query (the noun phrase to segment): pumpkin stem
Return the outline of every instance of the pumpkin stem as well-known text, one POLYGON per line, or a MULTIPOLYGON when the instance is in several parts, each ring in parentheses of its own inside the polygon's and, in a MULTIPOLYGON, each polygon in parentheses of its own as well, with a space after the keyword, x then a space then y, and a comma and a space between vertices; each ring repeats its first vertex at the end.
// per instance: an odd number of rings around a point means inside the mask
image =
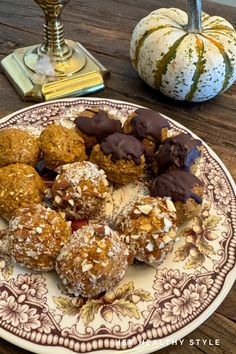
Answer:
POLYGON ((197 33, 201 32, 202 28, 202 1, 200 0, 187 0, 188 12, 188 24, 187 29, 188 27, 188 32, 192 32, 197 33))

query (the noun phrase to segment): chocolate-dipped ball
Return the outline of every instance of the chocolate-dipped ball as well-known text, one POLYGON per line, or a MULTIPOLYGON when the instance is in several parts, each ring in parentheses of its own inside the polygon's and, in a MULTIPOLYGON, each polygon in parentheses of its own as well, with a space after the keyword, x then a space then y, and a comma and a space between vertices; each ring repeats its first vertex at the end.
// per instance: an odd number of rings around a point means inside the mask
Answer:
POLYGON ((92 108, 89 108, 79 114, 77 118, 75 119, 75 123, 79 133, 83 138, 85 142, 87 148, 91 148, 98 143, 100 143, 103 139, 116 132, 121 132, 122 128, 121 127, 121 122, 110 115, 106 112, 96 107, 92 108))
POLYGON ((154 111, 147 109, 143 108, 139 108, 129 116, 123 127, 123 132, 126 134, 130 134, 141 140, 144 144, 148 150, 154 151, 156 146, 156 145, 160 145, 163 140, 167 138, 167 134, 170 127, 168 120, 158 113, 154 111))
POLYGON ((138 179, 142 177, 144 172, 145 160, 145 147, 139 140, 132 136, 119 133, 114 133, 102 141, 100 145, 98 144, 93 148, 90 159, 100 167, 104 170, 109 180, 121 184, 125 184, 138 179))
POLYGON ((198 215, 201 202, 202 204, 203 187, 203 183, 195 176, 185 171, 179 170, 172 170, 165 173, 157 177, 154 182, 151 190, 152 196, 157 197, 170 197, 174 203, 177 211, 177 224, 181 224, 186 221, 198 215))
POLYGON ((157 169, 159 174, 164 172, 169 169, 181 169, 189 172, 192 166, 197 159, 201 156, 201 152, 200 148, 202 144, 200 140, 195 139, 188 133, 181 133, 181 134, 168 138, 165 140, 156 155, 155 158, 157 165, 157 169))

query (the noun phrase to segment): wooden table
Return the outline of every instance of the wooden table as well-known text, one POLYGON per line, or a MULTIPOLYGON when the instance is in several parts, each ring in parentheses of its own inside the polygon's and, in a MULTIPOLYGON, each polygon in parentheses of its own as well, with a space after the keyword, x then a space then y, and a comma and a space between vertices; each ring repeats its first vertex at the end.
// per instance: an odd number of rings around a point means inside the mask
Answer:
MULTIPOLYGON (((129 58, 129 44, 131 33, 136 23, 143 17, 156 8, 168 6, 185 8, 185 2, 181 0, 160 1, 156 0, 79 0, 72 0, 64 11, 64 17, 67 37, 79 41, 89 49, 111 72, 111 76, 106 83, 107 88, 97 96, 129 101, 149 107, 168 115, 192 130, 208 143, 222 159, 232 174, 236 179, 236 85, 220 96, 208 102, 200 104, 176 102, 163 96, 148 87, 141 81, 131 65, 129 58)), ((232 354, 236 353, 236 286, 234 286, 224 301, 214 314, 201 326, 186 337, 183 345, 172 346, 161 350, 157 353, 164 354, 171 353, 180 354, 187 353, 198 354, 203 353, 232 354), (219 346, 201 343, 197 345, 197 339, 219 340, 219 346), (194 346, 189 345, 190 338, 195 342, 194 346)), ((39 34, 42 27, 43 15, 33 1, 25 0, 1 0, 0 15, 0 60, 16 48, 39 43, 42 39, 39 34)), ((22 102, 0 70, 0 117, 27 106, 31 104, 22 102)), ((208 1, 203 1, 204 10, 209 13, 226 17, 236 28, 236 8, 215 4, 208 1)), ((0 354, 23 354, 30 353, 0 339, 0 354)))

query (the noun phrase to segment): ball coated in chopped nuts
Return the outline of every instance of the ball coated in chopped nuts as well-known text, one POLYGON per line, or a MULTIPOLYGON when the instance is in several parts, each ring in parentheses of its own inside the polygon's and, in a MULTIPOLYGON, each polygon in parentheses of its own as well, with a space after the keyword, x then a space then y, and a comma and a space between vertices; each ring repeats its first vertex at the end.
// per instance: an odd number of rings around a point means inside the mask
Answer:
POLYGON ((59 173, 54 182, 52 188, 53 205, 59 210, 65 212, 68 218, 73 219, 83 219, 95 216, 100 210, 109 191, 107 178, 104 171, 100 169, 94 164, 85 160, 84 162, 65 165, 60 168, 59 173))
POLYGON ((118 282, 122 279, 128 266, 128 248, 125 243, 121 240, 119 233, 113 230, 106 225, 95 224, 86 226, 74 233, 62 249, 56 261, 56 270, 70 294, 74 294, 75 296, 94 297, 105 291, 113 289, 118 282))
POLYGON ((10 221, 8 230, 9 246, 10 253, 13 259, 20 264, 31 269, 39 271, 48 271, 54 269, 55 260, 61 248, 64 244, 71 233, 70 224, 65 219, 63 215, 41 205, 34 205, 27 208, 19 209, 15 217, 10 221))

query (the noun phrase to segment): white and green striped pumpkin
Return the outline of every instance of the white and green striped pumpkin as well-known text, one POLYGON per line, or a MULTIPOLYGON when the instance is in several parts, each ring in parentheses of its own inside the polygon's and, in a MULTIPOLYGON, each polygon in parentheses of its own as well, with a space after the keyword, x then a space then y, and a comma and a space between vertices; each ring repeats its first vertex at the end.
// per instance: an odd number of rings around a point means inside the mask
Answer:
POLYGON ((188 14, 180 9, 172 8, 162 8, 152 12, 138 23, 134 30, 131 41, 131 47, 130 51, 132 63, 143 80, 152 87, 158 89, 164 94, 175 99, 199 102, 210 99, 229 88, 236 79, 236 33, 233 27, 228 21, 221 17, 217 16, 211 16, 201 12, 201 1, 197 0, 188 0, 188 14))

